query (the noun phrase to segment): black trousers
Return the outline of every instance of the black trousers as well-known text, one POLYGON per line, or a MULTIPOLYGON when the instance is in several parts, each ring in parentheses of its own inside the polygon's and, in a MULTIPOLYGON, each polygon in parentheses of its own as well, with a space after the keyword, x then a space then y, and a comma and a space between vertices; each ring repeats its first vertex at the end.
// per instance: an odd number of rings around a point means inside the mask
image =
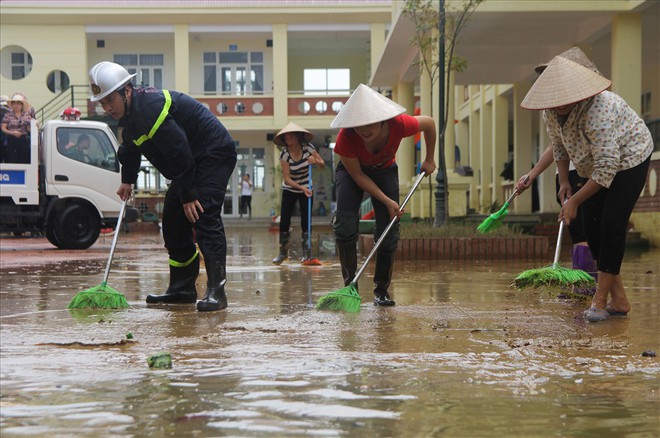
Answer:
POLYGON ((629 218, 645 184, 650 162, 650 155, 644 162, 633 168, 621 171, 617 173, 609 188, 603 188, 582 204, 584 227, 588 242, 592 255, 597 262, 598 270, 602 272, 619 275, 625 250, 626 236, 629 218))
POLYGON ((5 135, 5 139, 6 143, 3 148, 3 153, 2 162, 9 163, 20 163, 25 164, 30 163, 31 159, 31 144, 30 136, 24 135, 19 138, 17 138, 11 135, 5 135))
POLYGON ((236 164, 236 158, 226 158, 222 161, 214 160, 207 160, 197 164, 195 175, 195 182, 200 202, 204 210, 199 216, 199 220, 194 224, 188 221, 185 215, 175 182, 171 185, 166 194, 163 210, 163 238, 171 260, 182 262, 190 259, 196 251, 195 239, 193 237, 193 228, 197 243, 204 258, 213 257, 221 260, 225 265, 227 248, 224 226, 221 215, 227 185, 236 164))
MULTIPOLYGON (((338 242, 350 243, 357 241, 357 230, 354 230, 355 225, 342 224, 341 221, 346 220, 351 216, 357 216, 364 196, 364 191, 357 185, 341 162, 336 169, 336 184, 337 212, 343 212, 335 216, 335 235, 338 242)), ((378 169, 366 167, 362 168, 363 172, 370 177, 385 195, 399 203, 399 186, 398 167, 396 163, 387 168, 378 169)), ((385 205, 379 201, 372 198, 376 224, 373 238, 377 241, 390 222, 389 214, 385 205)), ((387 252, 395 251, 398 243, 399 229, 398 221, 392 229, 379 249, 387 252)))
POLYGON ((242 214, 248 214, 248 211, 251 216, 251 204, 252 196, 250 195, 241 195, 240 209, 239 213, 242 214))
POLYGON ((301 226, 302 232, 309 232, 308 210, 309 198, 303 193, 295 193, 288 190, 283 190, 282 195, 280 225, 279 227, 280 233, 284 232, 288 232, 291 226, 291 220, 295 204, 298 203, 301 217, 301 226))

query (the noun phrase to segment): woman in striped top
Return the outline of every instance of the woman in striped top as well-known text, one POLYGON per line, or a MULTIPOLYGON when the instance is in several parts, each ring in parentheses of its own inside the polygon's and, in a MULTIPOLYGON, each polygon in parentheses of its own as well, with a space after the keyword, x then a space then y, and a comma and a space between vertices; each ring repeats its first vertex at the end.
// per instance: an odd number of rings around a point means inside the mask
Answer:
POLYGON ((309 250, 306 244, 308 240, 308 199, 314 195, 308 187, 309 183, 309 166, 317 164, 323 169, 325 162, 310 142, 313 138, 312 133, 293 123, 288 123, 275 137, 273 141, 276 145, 284 147, 280 155, 280 160, 283 178, 279 234, 280 251, 278 256, 272 260, 273 264, 279 265, 288 258, 288 253, 290 238, 291 217, 297 201, 300 208, 302 235, 303 260, 310 257, 309 250))

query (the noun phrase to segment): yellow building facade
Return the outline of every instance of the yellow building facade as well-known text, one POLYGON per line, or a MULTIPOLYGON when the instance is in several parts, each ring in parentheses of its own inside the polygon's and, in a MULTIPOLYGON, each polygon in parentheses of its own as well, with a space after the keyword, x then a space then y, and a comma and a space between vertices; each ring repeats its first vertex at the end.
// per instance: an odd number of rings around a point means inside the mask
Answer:
MULTIPOLYGON (((0 4, 0 94, 12 95, 17 90, 26 94, 42 119, 57 117, 60 111, 74 103, 89 117, 103 118, 99 107, 88 103, 87 71, 95 63, 105 60, 116 61, 138 74, 139 83, 186 92, 209 106, 236 139, 240 159, 226 201, 224 216, 238 216, 238 181, 243 173, 251 173, 256 184, 253 196, 253 215, 265 217, 279 210, 279 151, 272 141, 273 134, 292 121, 314 133, 313 143, 329 164, 336 164, 331 147, 337 132, 328 126, 353 89, 363 82, 382 91, 413 113, 417 107, 423 114, 437 114, 439 90, 415 65, 420 53, 409 43, 414 29, 401 13, 402 2, 386 0, 319 1, 240 1, 214 0, 183 2, 158 1, 74 2, 23 1, 3 0, 0 4)), ((467 60, 467 71, 449 76, 453 91, 446 140, 445 158, 448 168, 450 217, 487 213, 492 206, 503 203, 514 182, 499 176, 505 163, 512 158, 515 178, 529 170, 548 141, 538 114, 520 109, 519 103, 535 79, 532 67, 577 44, 613 82, 613 91, 624 97, 649 123, 660 118, 659 2, 626 0, 561 2, 538 0, 511 1, 485 0, 470 17, 455 52, 467 60), (471 168, 472 176, 455 173, 457 164, 471 168)), ((659 246, 660 208, 656 192, 659 151, 654 153, 650 178, 632 219, 637 229, 659 246)), ((539 208, 532 210, 531 195, 518 197, 513 206, 515 213, 552 213, 558 210, 554 197, 554 172, 547 171, 539 180, 539 208)), ((420 155, 415 153, 414 139, 405 140, 397 156, 403 193, 410 187, 420 155)), ((331 214, 333 174, 330 167, 315 176, 315 214, 331 214)), ((140 199, 155 212, 165 184, 151 169, 139 179, 140 199)), ((421 186, 408 210, 416 217, 434 216, 434 180, 421 186)), ((445 2, 450 11, 453 1, 445 2)))

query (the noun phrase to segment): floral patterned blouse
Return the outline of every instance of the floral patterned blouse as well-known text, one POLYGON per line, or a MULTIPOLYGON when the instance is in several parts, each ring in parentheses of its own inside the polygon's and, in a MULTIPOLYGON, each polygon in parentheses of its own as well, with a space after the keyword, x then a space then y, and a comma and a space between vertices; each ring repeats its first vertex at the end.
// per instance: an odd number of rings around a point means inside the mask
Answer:
POLYGON ((24 135, 29 135, 30 133, 31 125, 30 125, 32 118, 29 112, 22 112, 20 116, 18 116, 12 111, 7 112, 1 123, 6 124, 8 130, 16 131, 20 131, 24 135))
POLYGON ((591 179, 608 189, 617 172, 635 167, 645 161, 652 152, 654 147, 651 134, 643 121, 627 104, 619 95, 608 91, 603 91, 594 97, 578 102, 569 115, 563 127, 558 119, 556 112, 549 110, 543 110, 543 117, 553 148, 554 161, 571 160, 580 176, 591 179))

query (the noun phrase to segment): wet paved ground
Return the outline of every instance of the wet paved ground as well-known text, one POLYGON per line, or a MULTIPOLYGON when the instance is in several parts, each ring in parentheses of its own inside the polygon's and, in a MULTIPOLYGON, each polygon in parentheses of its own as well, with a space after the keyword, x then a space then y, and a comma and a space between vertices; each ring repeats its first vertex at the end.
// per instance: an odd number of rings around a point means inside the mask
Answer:
MULTIPOLYGON (((640 436, 660 436, 660 364, 657 357, 642 357, 644 350, 660 351, 660 250, 627 254, 623 274, 633 308, 630 316, 593 324, 582 321, 581 312, 587 304, 508 288, 514 276, 524 270, 538 266, 538 262, 471 261, 467 262, 398 262, 395 268, 392 295, 399 305, 385 310, 371 306, 372 265, 360 282, 363 305, 359 314, 320 312, 312 307, 319 297, 341 287, 339 267, 333 256, 321 257, 322 267, 303 267, 293 260, 278 268, 269 263, 276 252, 277 234, 260 227, 242 228, 229 225, 228 310, 201 314, 191 305, 146 307, 146 294, 163 291, 169 281, 166 255, 159 235, 121 235, 108 284, 125 295, 132 307, 119 311, 67 311, 66 305, 77 292, 100 284, 112 239, 105 236, 89 251, 58 251, 42 239, 0 239, 0 341, 0 433, 2 437, 25 436, 460 436, 640 436), (172 370, 149 370, 147 356, 163 351, 172 353, 172 370)), ((201 296, 206 277, 203 272, 197 282, 201 296)))

